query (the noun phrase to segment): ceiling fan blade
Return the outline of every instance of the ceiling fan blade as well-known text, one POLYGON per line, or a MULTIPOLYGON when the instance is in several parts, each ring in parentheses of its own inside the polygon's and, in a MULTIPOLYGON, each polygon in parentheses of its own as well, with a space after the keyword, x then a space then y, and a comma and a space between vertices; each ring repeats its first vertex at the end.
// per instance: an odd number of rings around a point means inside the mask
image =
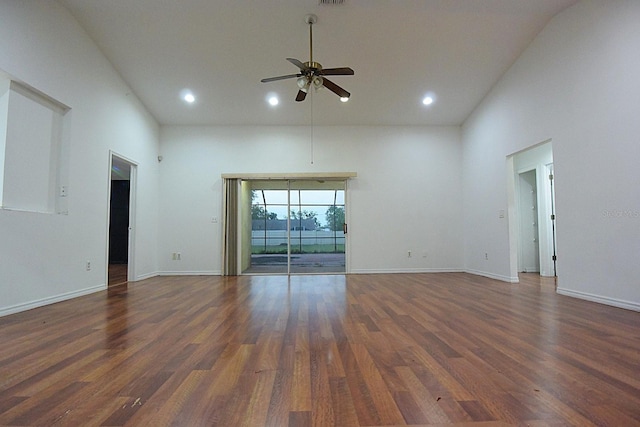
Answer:
POLYGON ((289 74, 291 75, 286 75, 268 78, 262 79, 261 82, 265 83, 275 81, 292 78, 299 77, 303 74, 289 74))
POLYGON ((350 93, 341 87, 329 80, 325 78, 323 78, 323 85, 330 90, 339 96, 348 98, 350 97, 350 93))
POLYGON ((304 101, 306 97, 307 93, 301 90, 299 90, 295 99, 295 101, 300 102, 300 101, 304 101))
POLYGON ((299 68, 301 70, 305 70, 306 68, 304 64, 300 61, 294 58, 286 58, 287 62, 288 61, 299 68))
POLYGON ((354 75, 354 70, 348 67, 340 67, 336 68, 330 68, 322 69, 320 73, 322 75, 354 75))

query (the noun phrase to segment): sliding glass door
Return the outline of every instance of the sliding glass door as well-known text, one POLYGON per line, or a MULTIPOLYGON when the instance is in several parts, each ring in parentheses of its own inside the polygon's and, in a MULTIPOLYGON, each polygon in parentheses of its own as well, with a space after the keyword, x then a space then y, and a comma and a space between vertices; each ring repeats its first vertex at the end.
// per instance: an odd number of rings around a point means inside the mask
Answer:
POLYGON ((242 259, 242 274, 291 274, 342 273, 346 271, 345 240, 345 202, 346 180, 243 180, 242 185, 242 231, 241 235, 242 259))

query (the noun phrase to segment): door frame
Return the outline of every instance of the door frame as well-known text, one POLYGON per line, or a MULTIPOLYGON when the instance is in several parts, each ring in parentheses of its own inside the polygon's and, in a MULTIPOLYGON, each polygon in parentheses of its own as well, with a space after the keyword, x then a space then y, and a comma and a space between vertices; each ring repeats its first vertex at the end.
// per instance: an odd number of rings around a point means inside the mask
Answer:
POLYGON ((509 252, 509 261, 511 281, 518 282, 519 266, 520 237, 519 186, 518 178, 520 173, 533 169, 536 169, 536 182, 538 206, 539 265, 541 276, 552 277, 555 273, 551 257, 555 250, 555 242, 549 232, 551 228, 550 222, 551 204, 555 204, 555 200, 551 200, 547 178, 549 165, 553 165, 553 153, 552 138, 531 146, 507 156, 507 192, 508 214, 509 252), (523 160, 521 156, 531 156, 523 160), (548 152, 544 153, 547 149, 542 146, 548 146, 548 152), (535 153, 537 149, 543 150, 535 153))
POLYGON ((111 181, 111 177, 114 160, 128 164, 130 168, 129 183, 130 187, 129 200, 129 215, 128 238, 127 271, 127 281, 135 281, 135 253, 136 229, 135 225, 136 215, 137 185, 137 171, 138 163, 112 150, 109 150, 108 169, 107 209, 106 236, 105 269, 105 283, 108 287, 109 273, 109 257, 110 237, 109 232, 111 217, 111 194, 112 188, 111 181))

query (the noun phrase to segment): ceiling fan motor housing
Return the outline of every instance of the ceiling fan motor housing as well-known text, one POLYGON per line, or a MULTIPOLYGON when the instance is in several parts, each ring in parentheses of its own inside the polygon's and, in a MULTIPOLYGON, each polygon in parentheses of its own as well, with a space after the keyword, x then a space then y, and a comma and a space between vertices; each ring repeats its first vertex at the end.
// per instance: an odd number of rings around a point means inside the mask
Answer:
POLYGON ((308 61, 304 63, 305 67, 314 72, 317 71, 321 71, 322 69, 322 67, 320 63, 313 61, 314 62, 308 61))

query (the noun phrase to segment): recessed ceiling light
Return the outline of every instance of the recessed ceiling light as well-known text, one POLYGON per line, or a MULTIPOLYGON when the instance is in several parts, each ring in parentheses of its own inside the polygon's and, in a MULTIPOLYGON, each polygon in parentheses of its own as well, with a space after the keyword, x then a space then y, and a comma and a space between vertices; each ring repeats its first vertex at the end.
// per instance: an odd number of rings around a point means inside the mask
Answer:
POLYGON ((185 88, 182 92, 181 90, 181 98, 186 102, 190 104, 195 102, 195 96, 190 90, 186 89, 185 88))
POLYGON ((348 102, 349 101, 349 97, 342 97, 341 96, 340 101, 344 103, 344 102, 348 102))
POLYGON ((268 92, 265 96, 264 100, 272 107, 278 106, 280 102, 278 94, 275 92, 268 92))
POLYGON ((427 97, 423 98, 422 103, 425 105, 430 105, 434 102, 434 98, 431 96, 425 96, 427 97))

